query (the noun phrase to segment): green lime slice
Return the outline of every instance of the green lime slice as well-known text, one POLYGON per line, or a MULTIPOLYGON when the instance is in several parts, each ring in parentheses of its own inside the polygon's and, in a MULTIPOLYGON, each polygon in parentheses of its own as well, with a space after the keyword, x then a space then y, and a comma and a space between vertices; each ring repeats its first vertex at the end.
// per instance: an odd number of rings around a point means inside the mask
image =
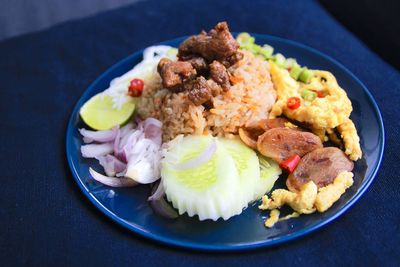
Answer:
POLYGON ((134 99, 130 100, 126 102, 122 105, 120 109, 113 107, 112 97, 103 93, 99 93, 90 99, 81 107, 80 111, 80 115, 83 120, 87 125, 96 130, 105 130, 110 129, 116 125, 120 125, 126 122, 134 112, 136 100, 134 99))

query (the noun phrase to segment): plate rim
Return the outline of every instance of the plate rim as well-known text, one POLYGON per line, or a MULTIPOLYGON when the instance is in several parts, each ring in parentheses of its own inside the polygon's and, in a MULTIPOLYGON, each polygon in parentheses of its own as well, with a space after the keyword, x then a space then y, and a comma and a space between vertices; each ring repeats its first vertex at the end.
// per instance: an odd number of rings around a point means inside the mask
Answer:
MULTIPOLYGON (((90 84, 76 102, 69 118, 67 126, 66 137, 66 155, 69 167, 76 182, 81 190, 94 206, 114 222, 132 232, 148 239, 153 240, 166 245, 188 249, 206 251, 242 251, 275 246, 293 240, 297 239, 308 234, 312 233, 330 223, 342 215, 353 206, 366 191, 374 180, 381 165, 383 157, 385 145, 385 130, 382 116, 378 104, 363 82, 341 63, 328 55, 312 47, 299 42, 276 36, 267 34, 249 33, 255 37, 260 37, 269 39, 295 46, 317 55, 338 66, 360 86, 366 94, 368 99, 372 104, 373 111, 376 113, 378 119, 379 131, 381 135, 378 161, 369 177, 365 177, 366 181, 352 198, 334 214, 330 217, 320 222, 283 236, 252 243, 222 245, 204 244, 199 244, 194 242, 177 240, 155 234, 144 230, 139 227, 135 227, 109 210, 88 191, 82 182, 72 160, 70 149, 72 149, 71 139, 76 114, 78 114, 84 98, 88 96, 98 82, 120 65, 136 57, 141 55, 144 49, 141 49, 122 59, 108 68, 92 82, 90 84)), ((180 40, 188 36, 183 36, 158 43, 160 45, 169 43, 180 40)))

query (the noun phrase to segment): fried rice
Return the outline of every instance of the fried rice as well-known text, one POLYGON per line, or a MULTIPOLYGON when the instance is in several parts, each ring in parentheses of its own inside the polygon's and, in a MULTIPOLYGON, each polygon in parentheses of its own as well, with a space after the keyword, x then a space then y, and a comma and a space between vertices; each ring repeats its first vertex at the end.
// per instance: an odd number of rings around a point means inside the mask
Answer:
POLYGON ((237 134, 239 128, 244 126, 249 127, 253 124, 262 119, 267 119, 269 112, 276 100, 276 93, 270 75, 268 62, 262 58, 258 57, 247 51, 241 50, 245 57, 236 64, 228 69, 232 85, 230 89, 212 98, 212 108, 207 109, 202 105, 195 106, 187 97, 186 92, 174 93, 162 88, 160 75, 155 71, 145 82, 144 92, 138 105, 138 114, 144 119, 150 117, 158 118, 163 124, 163 141, 168 141, 180 134, 211 134, 215 136, 228 136, 233 134, 237 134))

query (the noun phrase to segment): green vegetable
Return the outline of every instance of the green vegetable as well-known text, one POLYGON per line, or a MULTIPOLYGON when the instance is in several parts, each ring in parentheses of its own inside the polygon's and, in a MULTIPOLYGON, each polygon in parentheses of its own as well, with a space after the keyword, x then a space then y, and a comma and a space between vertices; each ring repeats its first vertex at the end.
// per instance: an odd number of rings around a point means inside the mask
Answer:
POLYGON ((260 179, 260 174, 259 163, 257 155, 254 151, 239 140, 233 140, 222 138, 218 139, 234 160, 236 168, 238 171, 240 179, 240 194, 243 199, 243 203, 248 203, 254 200, 254 190, 258 184, 260 179))
POLYGON ((221 217, 225 220, 235 215, 240 214, 243 208, 248 204, 242 197, 238 197, 238 194, 241 190, 240 186, 241 182, 235 161, 225 147, 216 138, 208 136, 189 136, 185 137, 178 137, 170 143, 170 147, 166 153, 162 162, 161 179, 167 198, 178 211, 180 215, 187 212, 189 216, 198 215, 200 220, 210 219, 215 220, 221 217), (217 149, 209 161, 189 169, 179 170, 175 169, 174 165, 185 162, 198 156, 213 141, 217 141, 217 149))
POLYGON ((260 54, 260 52, 262 49, 260 45, 255 44, 251 44, 247 49, 248 50, 254 54, 260 54))
POLYGON ((260 180, 258 185, 255 191, 255 195, 254 199, 258 199, 262 197, 262 196, 272 190, 274 184, 279 177, 279 176, 282 172, 278 164, 274 161, 259 154, 258 156, 260 168, 260 180))
POLYGON ((181 215, 186 212, 189 216, 198 215, 200 220, 210 219, 215 220, 219 218, 227 219, 242 212, 243 208, 247 207, 249 203, 257 199, 270 190, 281 173, 279 166, 273 161, 263 157, 258 157, 256 153, 239 140, 233 140, 208 136, 179 136, 168 144, 169 147, 162 162, 161 181, 168 199, 181 215), (213 143, 216 142, 216 149, 208 161, 184 169, 176 167, 198 158, 201 153, 213 143))
POLYGON ((251 36, 247 33, 245 32, 243 32, 239 34, 236 39, 238 42, 241 48, 248 49, 254 44, 255 40, 255 38, 251 36))
POLYGON ((292 66, 290 71, 290 75, 293 79, 298 80, 300 75, 302 71, 302 69, 299 65, 296 65, 292 66))
POLYGON ((286 69, 291 68, 296 65, 298 65, 297 61, 295 60, 297 59, 291 58, 287 58, 284 64, 284 66, 286 69))
POLYGON ((280 67, 284 67, 285 65, 286 58, 282 55, 282 54, 279 53, 275 54, 274 58, 274 62, 280 67))
POLYGON ((317 93, 313 91, 306 89, 301 92, 301 97, 305 100, 311 102, 317 97, 317 93))
POLYGON ((313 76, 314 75, 312 71, 308 69, 306 68, 308 67, 304 67, 301 73, 300 72, 299 80, 305 83, 310 83, 311 79, 313 76))
POLYGON ((265 59, 269 59, 272 58, 273 50, 274 49, 270 46, 266 44, 262 46, 263 47, 259 46, 257 48, 257 54, 262 55, 265 59))
POLYGON ((269 59, 270 58, 272 57, 274 50, 275 49, 271 46, 267 44, 264 44, 262 47, 262 53, 265 57, 269 59))

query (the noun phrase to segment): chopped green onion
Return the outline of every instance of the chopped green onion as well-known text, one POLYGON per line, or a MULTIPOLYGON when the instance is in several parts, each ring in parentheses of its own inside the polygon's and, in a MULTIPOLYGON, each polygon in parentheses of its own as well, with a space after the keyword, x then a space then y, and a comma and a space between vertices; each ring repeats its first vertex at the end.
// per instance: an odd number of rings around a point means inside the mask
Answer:
POLYGON ((274 60, 277 65, 281 67, 285 67, 284 66, 286 59, 282 54, 278 53, 274 56, 274 60))
POLYGON ((262 49, 260 45, 254 44, 252 44, 250 45, 248 50, 254 54, 259 54, 261 50, 262 49))
POLYGON ((273 48, 273 47, 266 44, 264 44, 261 48, 259 52, 259 53, 267 59, 270 59, 272 57, 274 49, 273 48))
POLYGON ((291 68, 296 65, 298 65, 298 64, 296 60, 297 59, 291 58, 287 58, 285 62, 284 66, 286 69, 291 68))
POLYGON ((311 79, 313 76, 314 75, 312 71, 308 69, 306 68, 308 67, 304 67, 301 73, 300 72, 299 80, 305 83, 310 83, 311 79))
POLYGON ((236 39, 238 42, 241 48, 248 49, 254 44, 255 40, 256 39, 248 34, 249 33, 243 32, 238 35, 236 39))
POLYGON ((316 93, 313 91, 306 89, 301 92, 301 97, 305 100, 311 102, 317 97, 317 93, 316 93))
POLYGON ((291 67, 290 74, 290 75, 293 79, 298 80, 300 75, 302 71, 302 68, 298 65, 294 65, 291 67))

